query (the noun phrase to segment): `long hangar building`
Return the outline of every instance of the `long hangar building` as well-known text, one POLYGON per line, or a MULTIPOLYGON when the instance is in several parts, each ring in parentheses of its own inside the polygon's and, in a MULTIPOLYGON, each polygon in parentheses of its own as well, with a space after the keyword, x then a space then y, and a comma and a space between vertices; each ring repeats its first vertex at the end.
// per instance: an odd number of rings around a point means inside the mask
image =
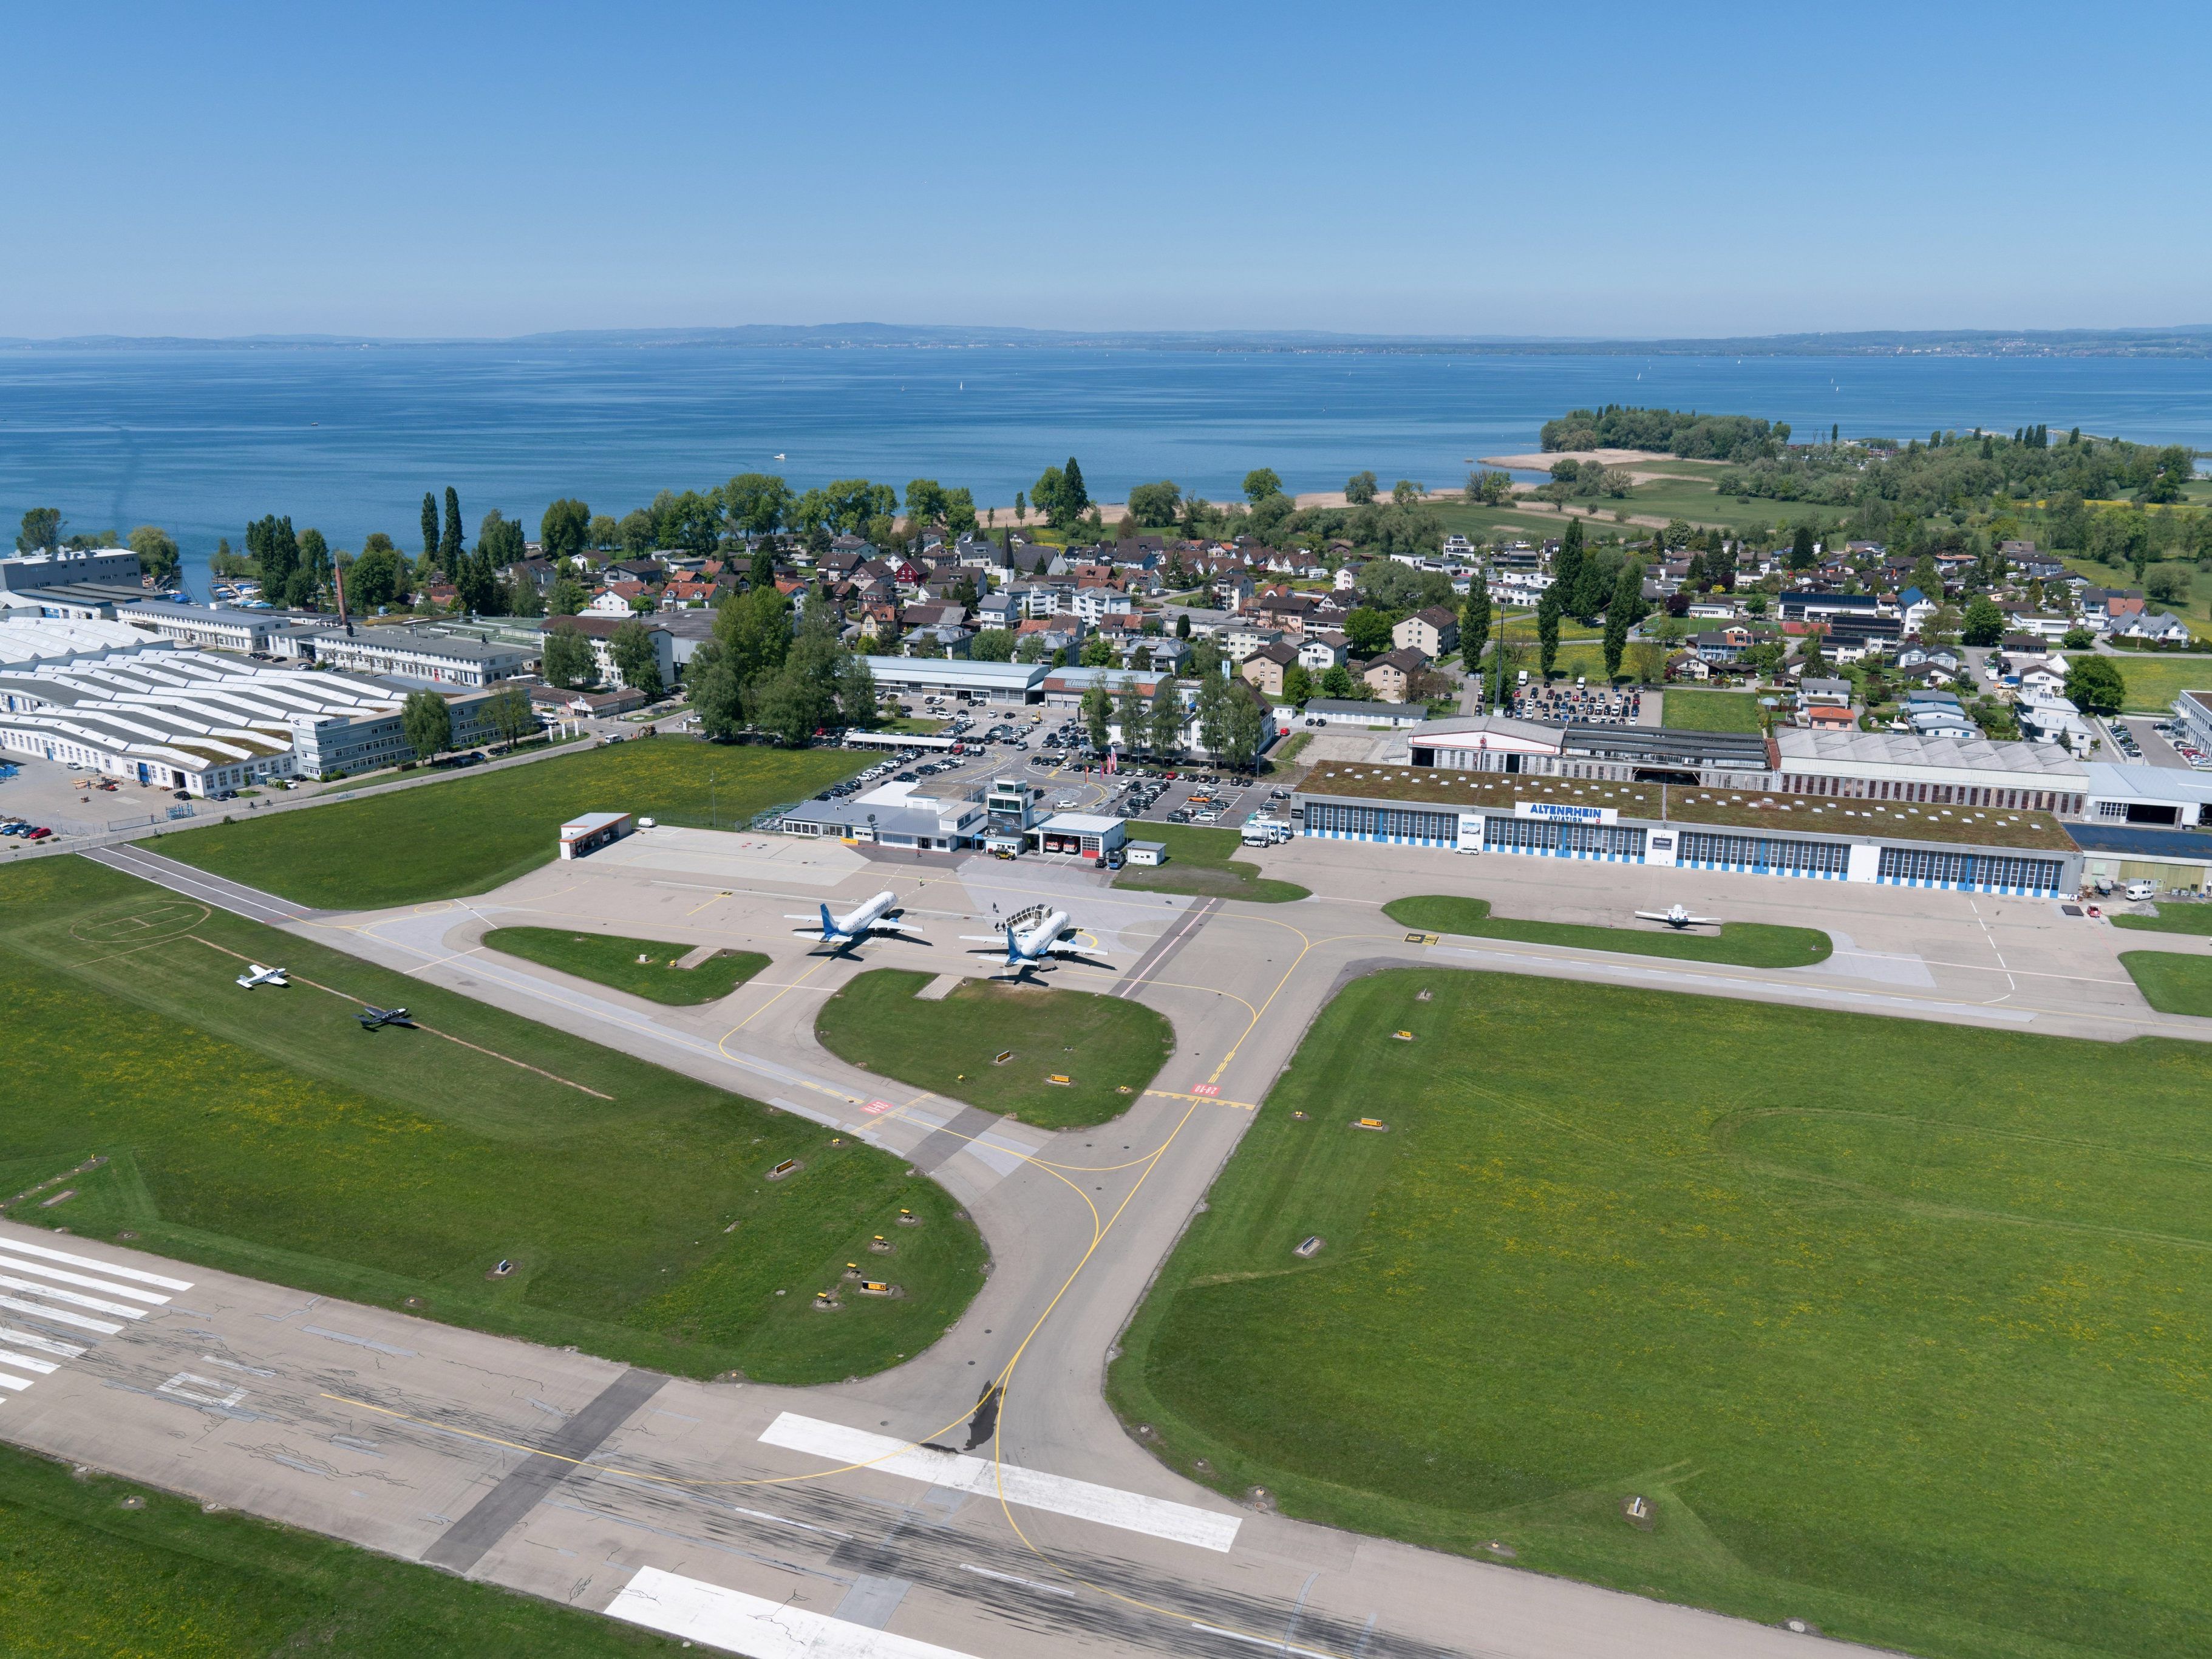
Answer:
POLYGON ((1647 728, 1572 728, 1492 718, 1436 723, 1400 738, 1413 764, 1338 763, 1316 768, 1292 799, 1291 822, 1301 835, 1486 853, 1557 857, 2039 896, 2070 894, 2081 884, 2083 854, 2055 813, 2083 811, 2091 790, 2081 769, 2011 744, 1959 745, 1992 752, 1934 755, 1893 750, 1827 757, 1778 755, 1764 739, 1647 728))

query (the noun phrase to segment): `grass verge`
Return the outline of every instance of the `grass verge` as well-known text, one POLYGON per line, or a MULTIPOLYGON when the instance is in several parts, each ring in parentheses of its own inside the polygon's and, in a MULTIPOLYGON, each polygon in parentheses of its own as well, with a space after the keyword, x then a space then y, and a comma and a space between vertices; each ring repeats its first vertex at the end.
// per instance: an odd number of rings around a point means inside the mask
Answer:
POLYGON ((2212 934, 2212 904, 2201 902, 2158 902, 2152 915, 2112 915, 2108 918, 2117 928, 2133 931, 2146 931, 2195 935, 2212 934))
POLYGON ((0 1146, 24 1187, 100 1152, 108 1158, 66 1204, 14 1218, 105 1239, 135 1231, 143 1249, 243 1274, 689 1376, 738 1369, 761 1379, 811 1383, 880 1369, 929 1346, 964 1308, 981 1280, 982 1242, 940 1188, 903 1174, 900 1161, 796 1117, 414 979, 191 902, 80 859, 65 857, 0 871, 0 976, 10 984, 9 1089, 0 1092, 0 1146), (908 1294, 820 1316, 808 1302, 878 1232, 897 1237, 893 1277, 908 1294), (422 1029, 361 1030, 353 999, 410 1006, 422 1029), (239 988, 241 957, 289 967, 290 988, 239 988), (773 1183, 765 1174, 787 1158, 801 1168, 773 1183), (486 1277, 501 1258, 516 1264, 511 1277, 486 1277), (894 1230, 901 1207, 925 1224, 894 1230))
POLYGON ((598 934, 579 934, 556 928, 518 927, 491 929, 483 937, 484 946, 668 1006, 694 1006, 720 1000, 769 965, 769 957, 760 952, 723 950, 690 969, 676 969, 674 964, 695 947, 687 945, 598 934))
POLYGON ((1668 688, 1663 692, 1662 723, 1668 727, 1686 730, 1756 734, 1762 730, 1757 698, 1753 694, 1668 688))
POLYGON ((1049 1128, 1090 1126, 1119 1115, 1150 1084, 1174 1048, 1174 1030, 1164 1016, 1141 1004, 1089 993, 980 981, 968 981, 939 1001, 919 1001, 915 994, 935 976, 927 972, 877 969, 858 975, 822 1006, 815 1035, 831 1053, 887 1078, 1049 1128), (1046 1081, 1054 1073, 1071 1079, 1066 1086, 1046 1081))
POLYGON ((307 905, 332 909, 378 908, 484 892, 554 860, 558 824, 588 811, 628 811, 683 826, 737 828, 771 806, 805 799, 860 769, 866 757, 850 751, 716 745, 681 738, 636 738, 507 769, 464 775, 433 786, 158 836, 152 846, 161 854, 307 905))
POLYGON ((15 1651, 63 1655, 161 1655, 162 1659, 234 1659, 238 1656, 320 1651, 359 1659, 416 1659, 423 1654, 462 1653, 494 1659, 577 1659, 679 1653, 679 1643, 629 1626, 234 1513, 204 1514, 197 1503, 103 1476, 80 1480, 63 1464, 0 1446, 0 1557, 7 1565, 5 1604, 15 1651))
POLYGON ((1318 1018, 1125 1334, 1109 1389, 1171 1465, 1230 1495, 1263 1485, 1286 1513, 1480 1556, 1498 1540, 1527 1567, 1768 1621, 1802 1617, 1840 1638, 1960 1659, 2212 1654, 2202 1588, 2212 1577, 2197 1474, 2211 1454, 2212 1165, 2202 1146, 2212 1050, 2191 1042, 2106 1043, 1425 966, 1355 981, 1318 1018), (1632 1493, 1656 1511, 1650 1533, 1622 1518, 1632 1493), (1355 1115, 1382 1117, 1388 1133, 1353 1130, 1355 1115))
POLYGON ((1311 896, 1310 890, 1298 884, 1261 875, 1258 865, 1232 856, 1242 848, 1237 831, 1208 827, 1146 822, 1130 825, 1130 839, 1161 842, 1167 848, 1168 863, 1152 868, 1125 867, 1115 878, 1117 888, 1267 902, 1289 902, 1311 896))
POLYGON ((2139 951, 2121 953, 2119 960, 2150 1005, 2160 1012, 2212 1018, 2212 958, 2170 951, 2139 951))
POLYGON ((2185 690, 2212 690, 2212 659, 2137 654, 2116 652, 2109 659, 2118 667, 2125 686, 2124 711, 2132 714, 2170 714, 2174 700, 2185 690))
POLYGON ((1420 896, 1397 899, 1383 906, 1384 915, 1403 926, 1425 931, 1763 968, 1798 967, 1825 960, 1832 953, 1832 939, 1821 930, 1753 923, 1723 922, 1717 933, 1677 931, 1655 924, 1651 928, 1555 923, 1494 917, 1487 900, 1454 896, 1420 896))

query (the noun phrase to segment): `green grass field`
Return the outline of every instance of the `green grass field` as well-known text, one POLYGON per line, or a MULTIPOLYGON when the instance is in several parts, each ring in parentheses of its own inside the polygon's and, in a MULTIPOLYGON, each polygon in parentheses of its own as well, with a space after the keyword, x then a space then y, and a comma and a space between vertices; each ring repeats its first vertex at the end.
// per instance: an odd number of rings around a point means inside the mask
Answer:
POLYGON ((1109 1387, 1125 1419, 1152 1425, 1167 1462, 1231 1495, 1264 1485, 1285 1513, 1482 1556, 1492 1539, 1516 1551, 1518 1565, 1773 1621, 1797 1616, 1841 1638, 1962 1659, 2211 1654, 2212 1534, 2197 1523, 2212 1435, 2212 1158, 2203 1137, 2212 1048, 2148 1040, 2121 1045, 1422 966, 1355 981, 1317 1019, 1123 1339, 1109 1387), (1656 1510, 1650 1534, 1625 1523, 1619 1505, 1637 1493, 1656 1510), (1291 1249, 1313 1234, 1327 1243, 1310 1261, 1291 1249), (1385 1134, 1350 1128, 1356 1115, 1383 1118, 1385 1134))
POLYGON ((1767 968, 1805 966, 1826 959, 1832 953, 1832 940, 1820 930, 1753 923, 1723 922, 1717 930, 1677 931, 1652 925, 1616 927, 1495 918, 1487 900, 1453 896, 1422 896, 1397 899, 1383 906, 1384 915, 1402 926, 1424 931, 1494 938, 1665 957, 1767 968))
POLYGON ((1757 698, 1753 694, 1668 688, 1662 692, 1662 724, 1677 729, 1728 732, 1759 733, 1762 729, 1757 698))
POLYGON ((490 929, 483 937, 484 946, 668 1006, 693 1006, 721 1000, 769 964, 769 957, 759 952, 724 950, 690 969, 676 969, 674 964, 694 948, 687 945, 597 934, 579 934, 560 928, 521 927, 490 929))
POLYGON ((227 1659, 318 1652, 358 1659, 419 1659, 424 1655, 468 1654, 474 1659, 578 1659, 680 1653, 680 1643, 615 1621, 234 1513, 204 1514, 197 1503, 104 1477, 78 1480, 64 1465, 0 1446, 0 1558, 7 1570, 0 1599, 14 1636, 5 1644, 19 1654, 163 1659, 227 1659))
POLYGON ((1233 856, 1242 850, 1238 831, 1212 827, 1145 822, 1130 825, 1129 839, 1162 842, 1167 848, 1168 863, 1153 868, 1124 867, 1113 884, 1118 888, 1265 902, 1289 902, 1311 896, 1309 890, 1292 883, 1261 875, 1258 865, 1233 856))
POLYGON ((157 852, 311 906, 336 909, 375 908, 485 892, 555 859, 557 825, 587 811, 628 811, 683 826, 738 828, 769 807, 805 799, 861 768, 867 757, 839 750, 785 750, 658 738, 636 738, 500 771, 461 776, 434 786, 159 836, 150 845, 157 852))
POLYGON ((2111 659, 2118 666, 2126 686, 2125 711, 2130 713, 2170 714, 2174 699, 2185 690, 2212 690, 2212 659, 2148 655, 2118 652, 2111 659))
POLYGON ((0 1189, 13 1191, 99 1152, 110 1158, 68 1204, 15 1218, 106 1239, 129 1229, 153 1252, 386 1307, 418 1306, 428 1316, 695 1376, 736 1368, 764 1379, 813 1382, 878 1369, 934 1341, 979 1285, 982 1243, 940 1188, 902 1175, 899 1161, 797 1118, 477 1002, 70 857, 0 871, 0 971, 11 984, 8 1089, 0 1092, 0 1189), (926 1224, 901 1232, 894 1273, 908 1297, 815 1316, 807 1299, 904 1206, 926 1224), (425 1029, 362 1031, 354 999, 410 1007, 425 1029), (291 988, 238 988, 242 957, 289 967, 291 988), (762 1177, 786 1158, 805 1167, 775 1184, 762 1177), (485 1277, 502 1257, 517 1264, 510 1278, 485 1277))
POLYGON ((2212 1018, 2212 957, 2188 955, 2169 951, 2140 951, 2121 953, 2119 960, 2152 1006, 2161 1012, 2212 1018))
POLYGON ((2108 918, 2115 927, 2124 930, 2156 932, 2196 935, 2212 934, 2212 903, 2167 902, 2156 904, 2151 915, 2111 914, 2108 918))
POLYGON ((1122 1113, 1147 1086, 1174 1049, 1174 1031, 1165 1018, 1141 1004, 1079 991, 970 980, 939 1001, 920 1001, 915 995, 935 976, 928 972, 877 969, 860 975, 823 1003, 817 1020, 816 1036, 831 1053, 880 1075, 1046 1127, 1082 1127, 1103 1122, 1122 1113), (1054 1073, 1071 1079, 1066 1086, 1047 1081, 1054 1073), (1008 1050, 1012 1057, 1000 1065, 995 1057, 1008 1050))
MULTIPOLYGON (((319 787, 318 795, 327 796, 400 781, 441 781, 468 777, 473 769, 434 768, 403 770, 396 765, 347 777, 319 787)), ((495 759, 507 759, 511 753, 528 755, 590 742, 590 738, 574 735, 552 738, 532 738, 517 744, 512 751, 495 743, 487 747, 495 759)))

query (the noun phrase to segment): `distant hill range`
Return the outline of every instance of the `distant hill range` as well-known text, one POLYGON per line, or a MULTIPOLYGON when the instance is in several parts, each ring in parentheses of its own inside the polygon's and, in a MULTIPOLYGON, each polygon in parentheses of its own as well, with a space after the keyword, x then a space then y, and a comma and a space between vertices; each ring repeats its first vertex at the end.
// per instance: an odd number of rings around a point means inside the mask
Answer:
POLYGON ((1860 331, 1701 338, 1636 339, 1363 335, 1312 331, 1095 331, 849 323, 803 325, 753 325, 733 327, 571 331, 528 335, 495 341, 300 335, 218 337, 99 336, 48 340, 0 337, 0 350, 410 349, 460 344, 644 349, 677 348, 945 349, 1031 348, 1209 351, 1529 356, 1903 356, 2212 357, 2212 325, 2116 330, 1860 331))

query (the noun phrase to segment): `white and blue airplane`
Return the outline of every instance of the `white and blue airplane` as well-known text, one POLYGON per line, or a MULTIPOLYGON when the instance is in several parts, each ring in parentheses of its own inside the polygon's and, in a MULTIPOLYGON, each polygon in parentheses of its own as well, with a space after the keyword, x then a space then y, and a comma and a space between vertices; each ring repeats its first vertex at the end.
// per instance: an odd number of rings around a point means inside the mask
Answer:
POLYGON ((1072 959, 1083 965, 1103 968, 1110 965, 1093 960, 1072 941, 1077 932, 1066 911, 1054 908, 1025 927, 1018 917, 1009 922, 1002 933, 989 936, 961 936, 963 941, 993 946, 992 950, 973 951, 969 954, 988 955, 1003 953, 1002 967, 1008 976, 1018 977, 1038 967, 1047 966, 1054 957, 1072 959))
POLYGON ((258 963, 250 963, 248 972, 237 977, 235 982, 242 988, 250 988, 264 984, 283 987, 288 986, 287 970, 282 967, 266 967, 258 963))
POLYGON ((1675 902, 1664 911, 1635 912, 1637 919, 1659 921, 1678 930, 1694 926, 1720 925, 1720 919, 1694 915, 1683 905, 1675 902))
MULTIPOLYGON (((921 935, 906 931, 896 919, 900 913, 896 893, 889 890, 879 892, 846 915, 833 917, 825 902, 820 906, 817 926, 793 930, 795 935, 842 951, 872 936, 886 936, 918 943, 927 943, 921 935)), ((815 920, 800 915, 787 915, 786 920, 815 920)))

